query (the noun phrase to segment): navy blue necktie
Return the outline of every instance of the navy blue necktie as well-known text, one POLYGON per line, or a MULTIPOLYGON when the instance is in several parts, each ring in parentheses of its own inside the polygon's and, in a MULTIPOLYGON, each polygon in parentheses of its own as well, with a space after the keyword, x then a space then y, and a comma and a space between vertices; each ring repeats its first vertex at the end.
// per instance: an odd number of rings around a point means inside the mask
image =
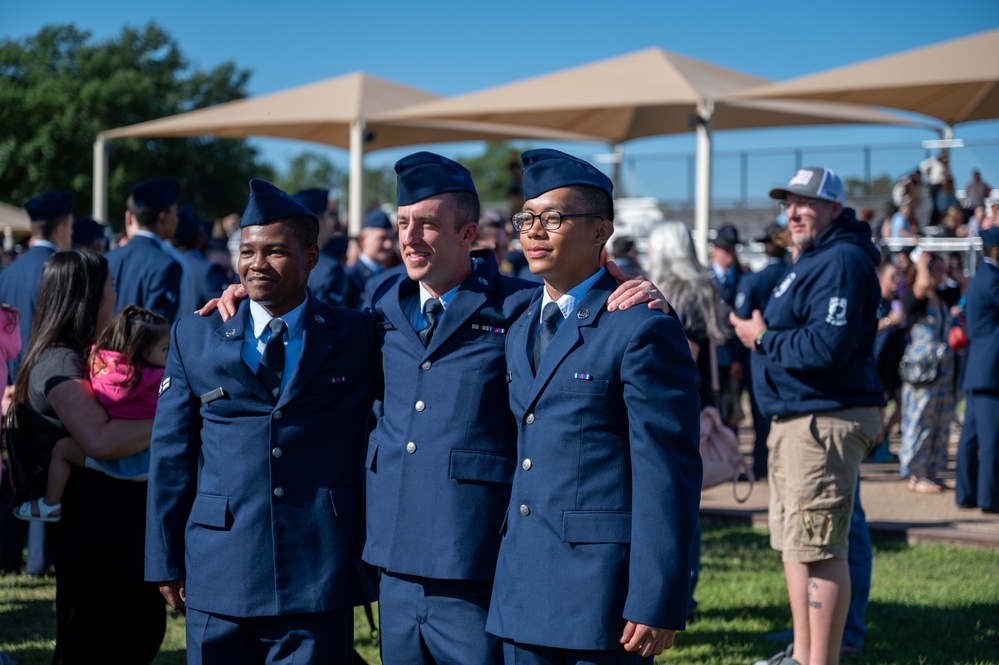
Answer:
POLYGON ((557 331, 558 322, 563 319, 562 313, 557 303, 553 301, 547 304, 543 310, 541 324, 538 331, 533 351, 533 363, 535 371, 540 367, 543 356, 551 341, 557 331))
POLYGON ((423 304, 423 314, 427 325, 419 332, 419 337, 425 348, 428 347, 442 314, 445 309, 439 299, 435 298, 430 298, 423 304))
POLYGON ((285 363, 285 352, 284 339, 287 327, 284 321, 278 318, 274 318, 268 324, 271 334, 265 346, 257 372, 257 376, 276 401, 280 393, 285 363))

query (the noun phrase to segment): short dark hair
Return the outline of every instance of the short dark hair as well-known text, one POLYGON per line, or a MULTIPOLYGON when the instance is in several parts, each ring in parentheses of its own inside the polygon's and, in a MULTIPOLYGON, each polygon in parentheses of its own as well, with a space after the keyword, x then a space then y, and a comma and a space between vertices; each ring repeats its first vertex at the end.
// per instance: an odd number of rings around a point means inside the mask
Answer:
POLYGON ((48 240, 52 239, 57 229, 64 224, 73 224, 73 219, 71 214, 60 216, 40 221, 33 221, 30 223, 32 234, 43 239, 48 240))
POLYGON ((158 221, 160 213, 165 211, 170 207, 146 208, 137 206, 131 194, 126 201, 126 206, 132 215, 139 227, 148 230, 153 229, 158 221))
POLYGON ((586 186, 574 186, 573 188, 579 195, 581 204, 585 206, 587 212, 592 212, 600 215, 601 219, 606 219, 612 222, 614 221, 614 207, 612 198, 604 191, 598 188, 586 186))
POLYGON ((318 237, 319 231, 317 222, 314 218, 307 216, 297 216, 275 220, 288 225, 297 240, 301 243, 302 247, 307 249, 318 243, 318 237))
POLYGON ((478 223, 480 215, 480 202, 477 194, 472 192, 460 191, 454 191, 446 193, 452 199, 452 208, 454 212, 456 229, 459 230, 468 223, 478 223))

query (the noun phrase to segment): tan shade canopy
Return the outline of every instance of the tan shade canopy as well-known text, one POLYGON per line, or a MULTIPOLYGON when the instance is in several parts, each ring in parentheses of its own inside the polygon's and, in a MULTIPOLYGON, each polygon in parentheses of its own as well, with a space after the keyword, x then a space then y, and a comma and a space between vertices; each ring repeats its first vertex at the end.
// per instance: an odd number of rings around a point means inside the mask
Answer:
POLYGON ((781 126, 848 123, 899 123, 899 119, 891 115, 855 106, 762 100, 729 102, 727 98, 736 92, 767 84, 767 80, 655 48, 645 50, 453 98, 425 102, 376 116, 378 120, 411 121, 431 119, 474 121, 540 127, 600 137, 609 142, 620 142, 643 137, 693 131, 691 119, 699 102, 713 101, 713 129, 737 129, 781 126))
POLYGON ((921 113, 938 119, 952 126, 962 122, 999 118, 999 29, 971 36, 790 80, 786 82, 761 86, 738 96, 745 98, 779 98, 835 101, 875 105, 921 113))
POLYGON ((262 96, 235 101, 104 132, 104 138, 141 137, 165 138, 210 135, 235 138, 262 136, 309 141, 349 149, 351 123, 364 120, 367 130, 366 151, 412 144, 473 140, 507 140, 513 138, 536 138, 562 140, 593 140, 592 138, 536 129, 428 121, 408 123, 378 123, 370 119, 378 114, 414 104, 439 99, 437 95, 358 72, 262 96))
POLYGON ((22 208, 2 202, 0 202, 0 229, 8 227, 17 232, 30 232, 30 218, 26 211, 22 208))

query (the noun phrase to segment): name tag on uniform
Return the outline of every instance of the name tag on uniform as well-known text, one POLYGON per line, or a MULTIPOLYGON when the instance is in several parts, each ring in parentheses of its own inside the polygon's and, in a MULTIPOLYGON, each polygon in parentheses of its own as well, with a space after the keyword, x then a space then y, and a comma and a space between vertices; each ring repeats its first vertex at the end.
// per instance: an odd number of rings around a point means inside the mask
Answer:
POLYGON ((220 387, 202 395, 201 395, 200 399, 202 404, 207 404, 216 400, 221 399, 227 396, 227 394, 224 390, 220 387))
POLYGON ((396 330, 396 328, 392 322, 387 320, 378 320, 377 325, 381 330, 385 331, 389 331, 396 330))

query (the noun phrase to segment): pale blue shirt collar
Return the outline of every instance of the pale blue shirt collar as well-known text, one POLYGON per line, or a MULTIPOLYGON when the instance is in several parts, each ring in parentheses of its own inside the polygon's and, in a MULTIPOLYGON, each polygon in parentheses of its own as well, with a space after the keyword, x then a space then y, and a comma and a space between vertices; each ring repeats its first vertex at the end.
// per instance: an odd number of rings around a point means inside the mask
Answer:
POLYGON ((385 269, 382 265, 370 258, 363 254, 359 254, 357 258, 363 264, 368 268, 375 273, 379 273, 385 269))
POLYGON ((714 274, 717 281, 721 283, 725 283, 727 278, 728 273, 728 269, 722 267, 712 261, 711 266, 714 274))
MULTIPOLYGON (((267 326, 273 318, 263 307, 254 301, 250 301, 249 324, 252 334, 244 335, 241 357, 251 372, 256 373, 267 341, 264 337, 265 331, 268 339, 270 335, 267 326)), ((285 339, 285 367, 282 379, 281 391, 283 392, 299 362, 304 344, 303 325, 308 296, 300 305, 279 318, 287 324, 288 330, 285 339)))
POLYGON ((47 240, 41 239, 36 239, 31 242, 31 247, 42 247, 51 249, 54 251, 58 252, 59 248, 53 243, 47 240))
MULTIPOLYGON (((415 330, 420 330, 427 324, 423 315, 423 307, 428 300, 434 297, 427 289, 422 282, 419 282, 419 307, 417 311, 413 313, 410 318, 415 330)), ((441 295, 439 299, 445 311, 453 298, 461 287, 461 282, 459 284, 447 292, 441 295)), ((472 259, 471 263, 473 273, 479 265, 479 261, 472 259)))
POLYGON ((983 261, 990 264, 994 267, 999 268, 999 264, 995 261, 989 257, 983 257, 983 261))
POLYGON ((158 236, 154 233, 150 231, 143 229, 138 229, 133 235, 133 237, 137 236, 141 236, 149 238, 155 241, 158 246, 163 247, 164 241, 158 236))
POLYGON ((543 288, 543 295, 540 310, 538 316, 538 321, 541 322, 541 315, 546 305, 550 302, 556 302, 558 305, 563 315, 563 320, 569 317, 576 308, 578 303, 590 290, 605 272, 604 268, 600 267, 595 274, 571 289, 556 301, 551 298, 547 291, 547 287, 543 288))
MULTIPOLYGON (((263 306, 256 302, 251 300, 249 313, 250 321, 254 337, 266 344, 267 339, 261 339, 271 320, 275 318, 265 310, 263 306)), ((284 321, 287 326, 287 335, 285 339, 289 340, 297 336, 301 331, 304 319, 304 313, 308 298, 306 297, 300 305, 278 318, 284 321)))

